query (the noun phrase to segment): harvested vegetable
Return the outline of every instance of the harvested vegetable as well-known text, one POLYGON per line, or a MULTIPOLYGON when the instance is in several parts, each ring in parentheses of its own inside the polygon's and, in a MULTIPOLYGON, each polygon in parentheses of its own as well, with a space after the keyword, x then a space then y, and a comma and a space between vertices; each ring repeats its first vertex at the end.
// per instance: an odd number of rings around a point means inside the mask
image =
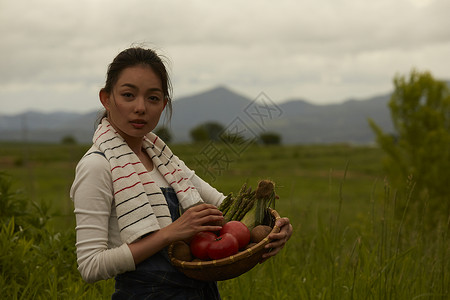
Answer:
POLYGON ((182 241, 178 241, 174 243, 174 249, 173 256, 177 258, 184 261, 191 261, 192 259, 192 257, 189 245, 186 243, 182 241))
POLYGON ((259 243, 261 241, 270 233, 272 229, 270 226, 264 225, 258 225, 253 228, 251 232, 251 242, 255 243, 259 243))
POLYGON ((244 184, 241 188, 237 196, 235 196, 231 193, 225 198, 219 208, 222 212, 226 223, 233 220, 240 221, 246 225, 250 231, 256 226, 264 224, 264 220, 268 213, 267 208, 275 204, 275 185, 273 181, 267 180, 260 180, 256 189, 256 191, 244 184))

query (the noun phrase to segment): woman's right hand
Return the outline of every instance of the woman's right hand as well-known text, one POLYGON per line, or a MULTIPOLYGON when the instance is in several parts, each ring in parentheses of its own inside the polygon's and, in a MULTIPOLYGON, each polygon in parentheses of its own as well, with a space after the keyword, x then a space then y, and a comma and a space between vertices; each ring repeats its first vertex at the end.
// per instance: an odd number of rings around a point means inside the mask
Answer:
POLYGON ((175 241, 184 240, 186 241, 193 237, 196 233, 203 231, 217 231, 221 229, 221 226, 209 225, 214 222, 222 224, 223 220, 222 212, 213 205, 209 204, 199 204, 188 209, 174 222, 160 230, 156 231, 137 241, 128 245, 136 265, 175 241))
POLYGON ((188 209, 175 221, 167 227, 171 227, 171 231, 173 235, 174 241, 179 240, 188 240, 197 233, 203 231, 218 231, 223 227, 212 224, 222 224, 224 219, 221 211, 215 206, 210 204, 202 203, 203 204, 196 205, 188 209))

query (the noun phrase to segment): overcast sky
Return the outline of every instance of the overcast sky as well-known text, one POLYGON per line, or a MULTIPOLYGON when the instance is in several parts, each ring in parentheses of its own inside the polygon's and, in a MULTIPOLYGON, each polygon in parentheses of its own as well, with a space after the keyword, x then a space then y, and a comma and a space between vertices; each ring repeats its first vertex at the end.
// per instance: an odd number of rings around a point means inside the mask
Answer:
POLYGON ((420 71, 430 71, 435 78, 450 80, 450 0, 287 0, 169 1, 130 0, 122 1, 90 0, 0 0, 0 113, 16 113, 31 109, 46 112, 63 110, 85 112, 99 108, 98 91, 104 83, 107 66, 118 52, 136 43, 143 43, 169 58, 175 99, 222 85, 252 99, 262 91, 275 102, 282 102, 292 99, 302 99, 318 104, 341 102, 349 98, 362 99, 392 91, 392 78, 397 74, 406 75, 414 68, 420 71))

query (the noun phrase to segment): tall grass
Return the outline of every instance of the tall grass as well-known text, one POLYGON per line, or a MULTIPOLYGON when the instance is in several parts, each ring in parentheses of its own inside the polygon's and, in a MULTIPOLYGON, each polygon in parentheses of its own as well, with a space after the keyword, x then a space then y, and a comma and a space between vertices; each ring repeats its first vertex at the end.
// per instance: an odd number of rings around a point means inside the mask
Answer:
MULTIPOLYGON (((378 165, 380 156, 376 149, 334 145, 330 146, 253 147, 236 159, 213 184, 222 191, 236 191, 245 181, 254 186, 261 177, 269 177, 277 183, 277 192, 280 196, 276 209, 284 216, 289 217, 294 227, 294 234, 286 246, 278 255, 237 278, 218 283, 223 299, 449 299, 450 261, 449 219, 437 220, 433 228, 425 223, 426 215, 434 215, 428 209, 419 214, 407 205, 397 214, 399 203, 406 203, 415 197, 413 182, 406 191, 398 191, 379 178, 384 177, 378 165)), ((6 170, 12 176, 0 175, 0 295, 6 299, 109 299, 113 289, 113 279, 89 285, 83 282, 76 268, 74 221, 68 191, 76 161, 87 147, 83 146, 72 150, 60 146, 42 145, 29 149, 28 160, 23 160, 19 145, 0 147, 0 169, 6 170), (26 171, 33 169, 31 176, 26 171), (34 194, 30 196, 30 186, 34 194)), ((192 167, 199 149, 178 145, 175 152, 192 167)))
POLYGON ((293 219, 295 225, 295 233, 291 240, 279 255, 240 277, 219 284, 225 299, 325 299, 447 299, 450 295, 450 279, 449 219, 440 221, 434 231, 424 231, 421 219, 425 216, 407 217, 410 212, 406 206, 400 219, 395 217, 395 205, 400 197, 407 197, 407 203, 414 195, 412 189, 403 194, 391 191, 389 185, 385 182, 383 198, 375 199, 373 193, 366 214, 355 215, 355 219, 343 222, 340 218, 341 211, 353 209, 346 202, 341 190, 335 199, 339 203, 337 209, 324 213, 318 210, 313 213, 300 208, 298 218, 293 219), (237 287, 247 287, 242 290, 237 287))
POLYGON ((49 221, 52 217, 49 206, 44 202, 29 202, 20 191, 12 190, 12 181, 7 175, 0 173, 0 202, 3 209, 0 220, 0 293, 2 299, 107 299, 111 291, 111 281, 98 283, 94 285, 86 285, 80 277, 76 268, 75 247, 75 234, 73 230, 56 230, 49 221))

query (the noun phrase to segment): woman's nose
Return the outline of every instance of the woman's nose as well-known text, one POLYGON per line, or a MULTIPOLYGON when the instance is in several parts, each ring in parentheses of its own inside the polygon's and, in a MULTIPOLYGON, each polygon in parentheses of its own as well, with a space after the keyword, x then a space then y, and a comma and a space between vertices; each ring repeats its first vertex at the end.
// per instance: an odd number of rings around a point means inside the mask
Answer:
POLYGON ((137 97, 135 103, 135 113, 140 114, 146 113, 145 112, 145 99, 142 97, 137 97))

